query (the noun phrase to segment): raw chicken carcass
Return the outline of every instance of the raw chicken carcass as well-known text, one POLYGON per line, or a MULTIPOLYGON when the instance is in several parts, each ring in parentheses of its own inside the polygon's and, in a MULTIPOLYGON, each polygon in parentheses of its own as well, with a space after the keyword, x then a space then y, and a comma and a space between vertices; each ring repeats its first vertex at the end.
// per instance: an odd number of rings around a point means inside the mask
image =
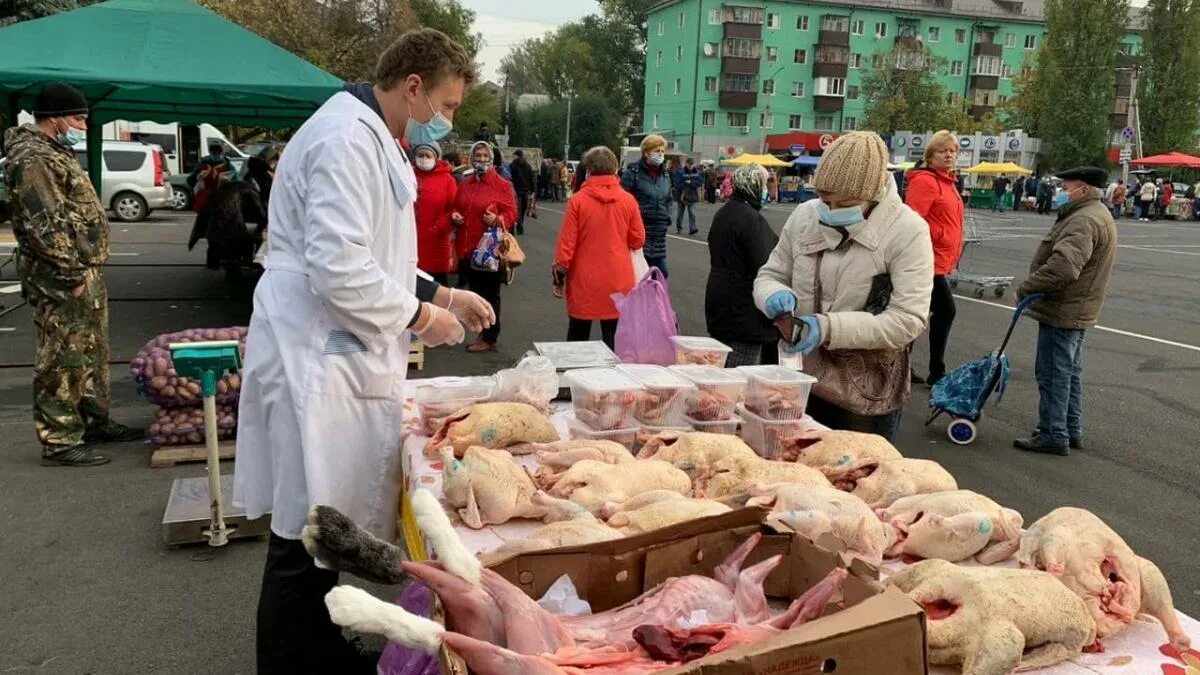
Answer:
POLYGON ((731 507, 716 501, 683 497, 679 499, 670 499, 657 501, 644 505, 639 508, 622 510, 609 517, 606 523, 611 527, 618 528, 626 537, 652 531, 690 520, 702 518, 729 512, 731 507))
POLYGON ((893 575, 887 580, 924 608, 927 621, 929 661, 934 664, 962 664, 963 675, 1007 675, 1015 669, 1028 670, 1047 667, 1072 658, 1095 640, 1096 627, 1082 601, 1051 575, 1039 571, 981 567, 962 567, 943 560, 927 560, 915 564, 893 575))
POLYGON ((634 511, 658 502, 669 500, 680 500, 689 499, 686 495, 671 490, 652 490, 620 502, 612 501, 605 502, 598 515, 606 521, 616 514, 626 511, 634 511))
POLYGON ((553 442, 559 439, 559 435, 547 416, 528 404, 505 402, 501 403, 479 403, 463 409, 446 418, 439 429, 427 442, 424 453, 428 457, 437 457, 443 446, 452 446, 456 457, 461 457, 471 445, 499 449, 511 446, 529 447, 521 444, 553 442))
POLYGON ((541 465, 557 469, 564 469, 583 459, 589 459, 614 464, 636 461, 635 458, 626 447, 613 441, 601 440, 577 439, 573 440, 562 440, 549 443, 540 443, 530 444, 530 454, 536 454, 541 465))
POLYGON ((891 541, 891 528, 880 522, 869 506, 856 496, 830 487, 778 483, 769 485, 755 484, 748 487, 748 506, 764 506, 772 509, 787 526, 814 541, 827 532, 842 543, 846 551, 878 565, 891 541))
POLYGON ((794 461, 813 467, 831 466, 835 467, 846 466, 865 459, 900 459, 903 455, 881 435, 839 430, 805 430, 797 433, 780 437, 780 460, 785 461, 794 461))
POLYGON ((1047 571, 1058 578, 1085 602, 1097 626, 1098 638, 1102 639, 1123 630, 1140 611, 1149 614, 1162 622, 1173 647, 1182 651, 1190 646, 1190 638, 1183 632, 1174 609, 1170 591, 1160 570, 1151 562, 1137 556, 1123 539, 1097 516, 1083 509, 1065 507, 1054 510, 1034 523, 1022 536, 1018 558, 1021 565, 1047 571))
POLYGON ((887 553, 887 558, 903 557, 946 560, 956 562, 976 555, 980 563, 988 565, 1000 562, 1014 555, 1019 547, 1023 518, 1018 512, 1003 507, 982 495, 966 489, 902 497, 878 512, 878 516, 893 529, 894 541, 887 553))
POLYGON ((622 538, 624 534, 601 521, 581 506, 568 500, 554 498, 540 491, 532 495, 532 502, 546 510, 545 520, 547 524, 538 528, 521 539, 508 542, 496 549, 495 553, 508 554, 595 543, 601 541, 609 541, 622 538))
POLYGON ((669 462, 689 475, 693 480, 710 472, 714 464, 723 459, 741 457, 749 459, 757 458, 756 453, 741 439, 731 435, 696 432, 663 432, 650 439, 637 455, 639 459, 653 459, 669 462))
POLYGON ((563 472, 549 491, 552 496, 569 499, 596 514, 606 500, 622 501, 647 491, 664 489, 686 494, 690 494, 692 483, 687 474, 666 462, 647 460, 615 465, 591 460, 582 460, 563 472))
POLYGON ((836 488, 852 493, 861 498, 873 508, 885 508, 901 497, 959 489, 955 480, 941 465, 929 460, 911 459, 881 460, 868 459, 856 462, 844 467, 822 467, 824 472, 836 488))
POLYGON ((761 459, 756 455, 752 457, 733 457, 722 459, 713 465, 710 475, 696 480, 695 489, 695 496, 716 499, 745 491, 751 484, 787 483, 823 487, 830 487, 830 481, 818 470, 801 464, 761 459))
POLYGON ((462 460, 455 459, 453 451, 449 446, 442 449, 443 469, 443 494, 450 505, 458 508, 460 517, 468 527, 479 529, 489 524, 501 524, 518 517, 539 518, 545 516, 545 508, 534 504, 531 499, 537 489, 533 481, 507 451, 473 446, 467 450, 462 460))

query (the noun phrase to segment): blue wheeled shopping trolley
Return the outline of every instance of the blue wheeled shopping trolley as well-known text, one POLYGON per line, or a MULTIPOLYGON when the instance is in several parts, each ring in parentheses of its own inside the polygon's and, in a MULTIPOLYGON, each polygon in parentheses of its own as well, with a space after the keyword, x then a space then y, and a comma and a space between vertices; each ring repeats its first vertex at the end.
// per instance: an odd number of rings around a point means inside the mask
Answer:
POLYGON ((983 408, 991 394, 995 392, 1002 398, 1010 376, 1010 363, 1004 351, 1021 316, 1031 304, 1041 298, 1043 294, 1033 294, 1020 301, 1015 308, 1009 327, 999 348, 987 356, 962 365, 948 373, 931 388, 930 405, 933 411, 925 424, 929 425, 943 413, 947 413, 953 417, 947 429, 948 438, 956 444, 967 445, 975 440, 977 434, 976 423, 981 417, 983 408))

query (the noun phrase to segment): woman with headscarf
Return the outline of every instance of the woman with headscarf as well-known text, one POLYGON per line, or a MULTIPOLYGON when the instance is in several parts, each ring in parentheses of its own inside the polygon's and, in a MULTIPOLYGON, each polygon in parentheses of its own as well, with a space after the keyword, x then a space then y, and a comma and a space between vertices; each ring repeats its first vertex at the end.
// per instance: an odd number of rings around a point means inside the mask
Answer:
POLYGON ((447 284, 448 274, 456 269, 456 260, 453 244, 454 225, 450 218, 458 189, 457 182, 451 173, 451 167, 449 163, 441 159, 441 147, 435 140, 417 145, 413 148, 415 172, 418 190, 418 198, 415 204, 415 215, 418 243, 418 267, 443 285, 447 284))
POLYGON ((493 147, 484 140, 472 144, 471 153, 472 173, 459 184, 451 217, 457 229, 455 247, 460 275, 460 286, 465 279, 465 286, 488 301, 495 313, 496 321, 491 327, 485 330, 467 348, 468 352, 475 353, 495 351, 500 330, 501 288, 504 276, 498 271, 472 268, 471 258, 485 232, 494 228, 510 231, 517 220, 516 201, 512 185, 497 173, 493 163, 493 147))
POLYGON ((778 240, 760 211, 767 199, 767 171, 757 163, 740 166, 731 176, 731 196, 715 215, 708 235, 710 267, 705 296, 705 316, 709 334, 733 348, 724 365, 730 367, 759 364, 765 345, 770 345, 770 356, 775 356, 775 344, 778 334, 771 320, 753 306, 754 283, 759 270, 767 261, 778 240))
POLYGON ((813 418, 831 428, 875 433, 890 439, 898 427, 902 410, 911 393, 908 346, 925 329, 933 277, 933 250, 927 224, 900 200, 894 181, 887 172, 888 152, 881 138, 873 132, 850 132, 838 138, 824 151, 812 183, 819 197, 800 205, 792 212, 766 265, 759 272, 754 285, 755 304, 769 319, 791 319, 788 351, 804 354, 804 370, 818 377, 806 410, 813 418))
POLYGON ((667 277, 667 260, 666 237, 669 229, 672 200, 672 181, 669 171, 664 167, 666 140, 660 135, 650 134, 641 141, 642 157, 627 166, 621 177, 621 186, 635 197, 638 203, 647 238, 644 249, 644 255, 648 265, 658 268, 667 277))
POLYGON ((614 153, 606 147, 599 146, 586 151, 576 175, 586 170, 588 178, 568 202, 564 222, 559 234, 552 271, 556 295, 566 298, 569 321, 567 341, 586 341, 590 339, 592 323, 599 320, 603 342, 613 349, 619 313, 612 299, 613 294, 628 294, 635 284, 631 253, 644 245, 645 233, 636 200, 621 188, 616 176, 618 161, 614 153))

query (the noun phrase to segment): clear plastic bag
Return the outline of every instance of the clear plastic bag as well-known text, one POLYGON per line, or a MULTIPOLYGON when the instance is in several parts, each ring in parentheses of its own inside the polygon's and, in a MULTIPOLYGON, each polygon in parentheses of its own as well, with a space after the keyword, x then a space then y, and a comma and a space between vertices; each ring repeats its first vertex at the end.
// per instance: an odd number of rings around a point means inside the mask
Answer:
MULTIPOLYGON (((156 413, 154 422, 148 427, 146 443, 156 447, 178 445, 193 445, 205 443, 206 439, 203 411, 198 407, 175 408, 159 408, 156 413)), ((219 405, 217 411, 218 440, 227 440, 236 437, 237 417, 237 405, 219 405)))
POLYGON ((589 603, 579 598, 577 589, 568 575, 564 574, 556 580, 537 603, 544 609, 552 614, 560 616, 581 616, 590 615, 592 611, 589 603))
POLYGON ((675 347, 671 338, 677 334, 675 313, 671 304, 666 279, 658 268, 653 268, 627 295, 613 294, 612 298, 620 315, 615 340, 616 353, 623 363, 670 365, 675 363, 675 347))
MULTIPOLYGON (((147 397, 152 403, 165 408, 198 406, 202 401, 200 381, 177 376, 168 346, 175 343, 227 340, 238 340, 241 351, 244 355, 247 327, 232 327, 216 329, 193 329, 160 335, 146 344, 130 362, 130 371, 139 394, 147 397)), ((217 403, 236 405, 239 397, 240 375, 236 373, 226 373, 217 381, 217 403)))
POLYGON ((515 367, 499 371, 496 375, 497 386, 490 400, 497 402, 513 402, 529 404, 546 414, 549 410, 549 403, 557 395, 559 388, 559 379, 555 366, 549 358, 541 356, 525 356, 515 367))

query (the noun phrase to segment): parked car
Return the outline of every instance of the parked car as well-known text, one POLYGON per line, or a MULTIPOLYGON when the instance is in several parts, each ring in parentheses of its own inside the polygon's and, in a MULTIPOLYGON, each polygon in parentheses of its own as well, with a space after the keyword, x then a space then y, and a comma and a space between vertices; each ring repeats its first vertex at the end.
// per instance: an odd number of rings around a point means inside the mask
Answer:
MULTIPOLYGON (((105 140, 102 147, 103 166, 101 186, 101 202, 112 212, 115 219, 124 222, 135 222, 143 220, 155 209, 168 208, 171 204, 172 191, 168 181, 169 175, 161 146, 143 143, 105 140)), ((86 171, 87 163, 86 143, 80 143, 72 147, 76 157, 86 171)))

